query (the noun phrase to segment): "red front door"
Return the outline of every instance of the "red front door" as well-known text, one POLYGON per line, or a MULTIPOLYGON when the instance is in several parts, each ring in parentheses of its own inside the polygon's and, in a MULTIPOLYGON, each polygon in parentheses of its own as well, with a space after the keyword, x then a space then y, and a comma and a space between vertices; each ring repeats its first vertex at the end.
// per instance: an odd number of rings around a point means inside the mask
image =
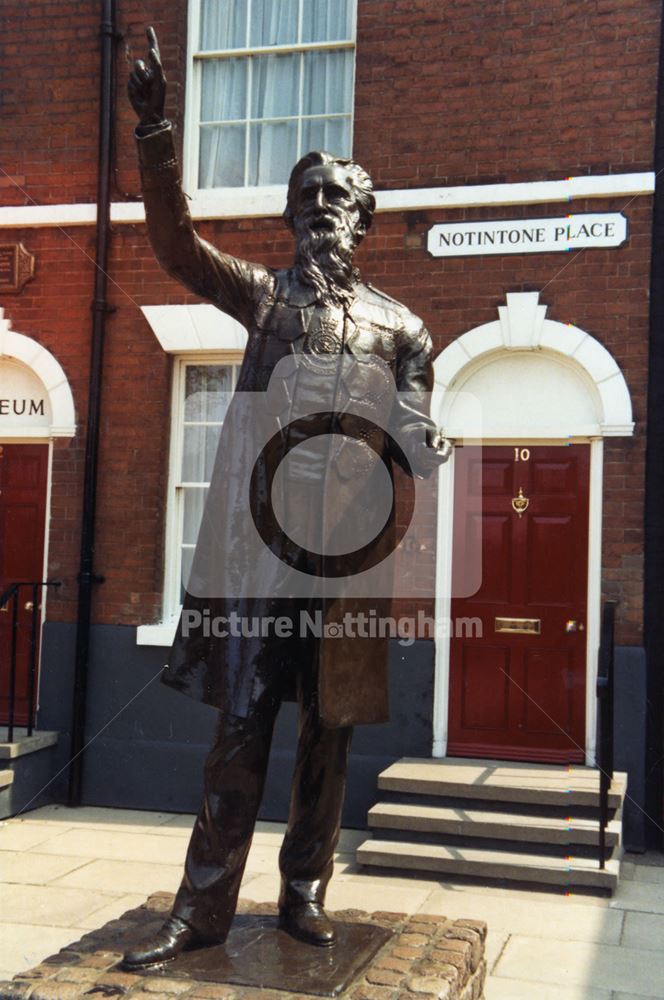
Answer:
POLYGON ((450 755, 559 762, 584 761, 589 460, 589 445, 558 446, 526 444, 515 446, 463 447, 455 453, 455 493, 452 622, 475 618, 481 621, 481 638, 457 627, 463 633, 452 639, 450 673, 450 714, 448 751, 450 755), (475 558, 483 570, 478 590, 466 581, 475 558))
MULTIPOLYGON (((0 592, 4 592, 10 584, 20 581, 42 581, 43 568, 48 451, 48 445, 0 444, 0 592)), ((18 609, 16 659, 16 701, 15 722, 23 726, 27 723, 32 613, 30 603, 34 597, 30 588, 21 588, 19 592, 18 609)), ((12 627, 12 602, 0 612, 0 723, 8 721, 12 627)))

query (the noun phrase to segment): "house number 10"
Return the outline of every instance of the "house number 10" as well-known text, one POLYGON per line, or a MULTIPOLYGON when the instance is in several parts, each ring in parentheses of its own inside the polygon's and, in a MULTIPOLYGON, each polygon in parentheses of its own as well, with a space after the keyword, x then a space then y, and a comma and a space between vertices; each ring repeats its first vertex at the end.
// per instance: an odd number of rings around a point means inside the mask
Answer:
POLYGON ((514 461, 517 462, 522 461, 527 462, 530 458, 530 448, 522 448, 514 447, 514 461))

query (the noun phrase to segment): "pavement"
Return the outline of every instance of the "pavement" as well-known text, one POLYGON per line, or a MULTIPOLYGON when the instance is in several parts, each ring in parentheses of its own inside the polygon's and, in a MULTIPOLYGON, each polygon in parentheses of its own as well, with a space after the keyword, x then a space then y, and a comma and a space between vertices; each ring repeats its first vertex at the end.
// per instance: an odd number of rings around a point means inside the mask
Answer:
MULTIPOLYGON (((376 873, 355 865, 354 850, 367 833, 344 829, 340 840, 335 875, 328 890, 327 905, 330 910, 352 908, 482 919, 488 923, 486 1000, 664 1000, 664 854, 625 855, 620 886, 613 897, 572 894, 471 881, 376 873)), ((74 810, 53 804, 0 823, 0 980, 7 979, 140 903, 154 891, 176 891, 194 816, 89 807, 74 810)), ((259 902, 276 901, 279 885, 277 857, 285 826, 264 822, 257 825, 242 888, 241 897, 259 902)))

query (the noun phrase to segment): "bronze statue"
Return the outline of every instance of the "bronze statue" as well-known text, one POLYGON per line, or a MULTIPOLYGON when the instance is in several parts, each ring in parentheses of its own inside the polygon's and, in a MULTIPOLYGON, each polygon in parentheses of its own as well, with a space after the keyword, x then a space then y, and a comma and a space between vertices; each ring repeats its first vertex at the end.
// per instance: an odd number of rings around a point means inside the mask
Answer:
MULTIPOLYGON (((272 391, 274 371, 288 361, 305 361, 302 371, 287 370, 279 398, 266 409, 277 430, 251 476, 251 499, 243 504, 237 487, 245 466, 254 462, 244 444, 242 410, 226 417, 181 623, 163 678, 164 682, 220 710, 217 736, 205 766, 204 800, 190 840, 183 879, 172 913, 156 937, 125 955, 125 967, 135 969, 169 961, 185 948, 224 940, 232 920, 264 783, 273 726, 281 701, 296 694, 300 707, 299 735, 288 825, 280 855, 279 923, 292 936, 318 946, 332 946, 336 934, 323 906, 339 833, 347 760, 353 724, 387 720, 387 638, 262 635, 184 628, 214 611, 226 622, 248 616, 276 619, 284 611, 320 612, 327 623, 368 604, 356 595, 290 592, 292 575, 343 577, 342 557, 322 555, 321 535, 331 539, 345 517, 371 525, 376 516, 370 487, 378 473, 397 461, 411 476, 426 477, 448 457, 450 448, 425 412, 433 381, 431 340, 421 321, 396 301, 360 281, 352 255, 371 225, 375 202, 370 177, 354 162, 314 151, 301 159, 291 173, 284 219, 297 241, 293 267, 275 270, 221 253, 196 235, 182 190, 169 122, 164 118, 165 79, 154 29, 148 29, 149 59, 137 61, 129 81, 130 100, 140 119, 136 129, 148 230, 157 257, 165 271, 247 327, 248 341, 233 402, 272 391), (297 545, 277 527, 270 492, 276 467, 298 445, 302 471, 291 474, 288 503, 311 545, 297 545), (311 373, 333 371, 332 402, 309 408, 307 419, 293 419, 294 400, 311 394, 311 373), (288 570, 259 593, 231 591, 235 580, 254 576, 263 589, 272 564, 288 570), (246 556, 247 506, 265 545, 266 559, 246 556), (337 447, 342 433, 358 439, 355 451, 337 447), (307 450, 308 442, 332 439, 331 450, 307 450), (370 419, 349 409, 349 395, 370 419), (231 448, 223 440, 234 426, 236 436, 231 448), (407 456, 396 440, 410 442, 407 456), (340 402, 338 386, 348 393, 340 402)), ((376 564, 395 544, 394 508, 374 541, 360 549, 359 568, 376 564)), ((385 609, 383 595, 372 606, 385 609)))

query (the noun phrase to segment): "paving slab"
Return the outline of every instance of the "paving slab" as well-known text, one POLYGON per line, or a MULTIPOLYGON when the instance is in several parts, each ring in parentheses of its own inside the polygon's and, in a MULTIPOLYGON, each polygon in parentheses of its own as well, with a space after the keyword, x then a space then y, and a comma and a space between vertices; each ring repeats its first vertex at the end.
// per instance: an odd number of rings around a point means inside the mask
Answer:
POLYGON ((405 911, 411 913, 423 910, 425 902, 430 894, 431 888, 414 888, 392 887, 387 879, 383 886, 371 886, 340 879, 332 879, 327 891, 326 905, 333 909, 361 908, 371 910, 383 910, 397 912, 405 911))
POLYGON ((500 979, 490 975, 485 982, 485 1000, 615 1000, 615 994, 608 990, 579 986, 554 986, 533 982, 522 982, 510 979, 500 979))
POLYGON ((13 851, 0 851, 0 881, 9 883, 40 884, 45 884, 88 863, 88 859, 71 856, 64 856, 41 854, 34 851, 23 852, 13 851))
POLYGON ((27 851, 42 843, 47 843, 56 835, 53 829, 39 822, 18 822, 14 819, 0 821, 0 850, 19 851, 27 851))
POLYGON ((84 826, 68 830, 52 837, 44 843, 42 853, 69 854, 91 858, 100 858, 151 863, 158 861, 168 864, 183 864, 186 852, 186 842, 178 838, 162 837, 146 832, 129 832, 125 830, 89 829, 84 826))
POLYGON ((632 879, 637 882, 655 884, 660 886, 664 885, 664 868, 650 865, 633 865, 633 870, 632 879))
POLYGON ((78 921, 98 910, 120 893, 114 893, 66 888, 51 885, 39 886, 0 883, 0 899, 2 899, 2 912, 5 917, 11 915, 13 922, 21 924, 34 924, 61 927, 79 926, 78 921))
POLYGON ((252 844, 247 861, 247 868, 252 871, 264 874, 271 874, 278 870, 278 856, 279 852, 277 847, 258 844, 252 844))
POLYGON ((488 974, 491 973, 503 950, 510 936, 503 932, 492 930, 488 928, 485 949, 485 955, 488 974))
MULTIPOLYGON (((64 828, 79 828, 84 825, 94 828, 104 828, 120 830, 124 829, 135 832, 148 831, 180 818, 179 814, 146 810, 116 809, 107 807, 85 806, 72 808, 59 804, 51 804, 13 818, 12 823, 35 821, 56 824, 64 828)), ((193 817, 187 816, 193 825, 193 817)))
POLYGON ((662 852, 649 850, 644 852, 628 852, 627 857, 640 867, 646 866, 653 867, 664 868, 664 855, 662 852))
POLYGON ((370 870, 358 865, 349 865, 346 870, 335 872, 334 879, 356 885, 360 893, 366 887, 384 888, 389 883, 389 887, 403 889, 407 891, 414 890, 422 890, 428 893, 441 888, 441 881, 435 877, 426 877, 424 873, 410 874, 406 872, 391 876, 369 874, 370 870))
POLYGON ((664 914, 664 889, 661 884, 631 881, 619 883, 614 895, 609 901, 609 908, 641 911, 646 912, 664 914))
POLYGON ((52 885, 76 889, 97 889, 117 894, 136 893, 149 894, 162 888, 166 891, 175 891, 182 878, 182 866, 151 863, 101 859, 88 860, 87 864, 53 881, 52 885))
POLYGON ((466 912, 481 913, 490 930, 567 941, 597 942, 616 945, 620 944, 624 915, 622 911, 576 905, 563 897, 558 901, 528 898, 514 899, 506 890, 500 895, 491 895, 483 893, 462 892, 440 889, 433 892, 424 904, 428 912, 456 917, 462 916, 466 912))
POLYGON ((664 952, 656 953, 646 950, 589 943, 562 941, 514 935, 510 937, 494 971, 494 976, 559 986, 563 982, 570 986, 619 991, 630 991, 650 997, 664 982, 664 952))
MULTIPOLYGON (((0 968, 6 971, 5 978, 13 976, 23 970, 36 964, 48 955, 64 947, 77 935, 73 928, 58 928, 36 924, 0 922, 0 968)), ((7 913, 3 906, 3 915, 7 913)))
POLYGON ((136 893, 134 894, 126 894, 114 899, 100 909, 95 911, 88 916, 78 920, 78 926, 88 930, 93 930, 101 926, 109 921, 118 919, 127 911, 142 905, 145 900, 145 895, 136 893))
POLYGON ((612 995, 612 1000, 661 1000, 664 995, 659 989, 658 992, 646 995, 642 994, 615 992, 612 995))
POLYGON ((664 915, 638 912, 626 912, 621 943, 627 947, 633 947, 655 951, 664 951, 664 915))
POLYGON ((437 877, 439 888, 452 891, 477 893, 513 900, 521 899, 527 901, 533 900, 547 902, 563 902, 570 905, 578 905, 605 909, 609 907, 610 896, 598 895, 594 890, 581 887, 570 888, 553 885, 530 884, 526 887, 523 883, 494 880, 464 878, 458 879, 446 875, 437 877))

